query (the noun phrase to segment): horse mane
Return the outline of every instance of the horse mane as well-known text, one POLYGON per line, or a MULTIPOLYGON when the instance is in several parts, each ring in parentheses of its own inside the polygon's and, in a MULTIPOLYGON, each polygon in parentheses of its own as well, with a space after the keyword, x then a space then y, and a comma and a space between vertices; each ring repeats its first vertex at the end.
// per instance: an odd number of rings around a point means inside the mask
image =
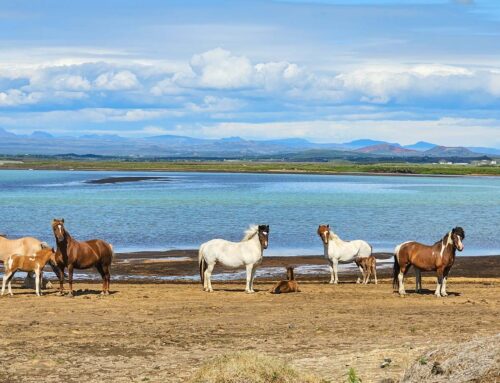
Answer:
POLYGON ((246 230, 245 230, 243 239, 241 240, 244 241, 249 240, 253 238, 258 232, 258 225, 252 225, 246 230))
POLYGON ((329 231, 329 239, 334 240, 341 240, 339 236, 332 231, 329 231))

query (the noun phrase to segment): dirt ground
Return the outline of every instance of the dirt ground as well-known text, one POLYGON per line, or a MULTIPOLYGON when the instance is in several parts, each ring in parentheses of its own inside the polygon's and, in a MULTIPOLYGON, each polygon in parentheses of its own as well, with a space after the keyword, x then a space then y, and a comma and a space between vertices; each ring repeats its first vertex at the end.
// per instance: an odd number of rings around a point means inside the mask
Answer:
MULTIPOLYGON (((411 294, 402 298, 393 293, 388 278, 378 285, 358 285, 351 283, 332 285, 310 280, 301 284, 303 292, 296 294, 274 295, 267 293, 272 283, 256 281, 257 294, 243 293, 243 283, 214 283, 215 293, 204 293, 199 284, 111 284, 112 295, 105 298, 97 294, 101 284, 77 282, 75 286, 79 290, 74 298, 57 296, 53 289, 38 299, 31 290, 15 288, 13 298, 1 297, 0 304, 2 314, 0 342, 0 382, 104 382, 184 382, 205 361, 212 356, 237 350, 252 350, 287 359, 295 366, 315 373, 332 382, 344 382, 349 368, 353 367, 365 383, 392 377, 397 382, 404 370, 424 352, 434 346, 500 333, 499 309, 500 278, 477 278, 450 277, 448 289, 451 294, 445 298, 435 298, 429 289, 423 295, 411 294), (380 368, 385 357, 393 360, 388 367, 380 368)), ((433 279, 425 278, 423 286, 433 288, 433 279)), ((409 287, 414 282, 409 278, 409 287)))

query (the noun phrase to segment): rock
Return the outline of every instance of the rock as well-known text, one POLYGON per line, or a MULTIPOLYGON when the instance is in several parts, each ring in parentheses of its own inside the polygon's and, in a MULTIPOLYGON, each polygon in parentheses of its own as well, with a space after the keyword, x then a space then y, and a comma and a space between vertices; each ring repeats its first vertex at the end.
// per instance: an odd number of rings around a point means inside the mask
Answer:
POLYGON ((445 371, 444 370, 441 366, 439 362, 435 362, 432 367, 431 372, 434 375, 440 375, 444 374, 445 371))

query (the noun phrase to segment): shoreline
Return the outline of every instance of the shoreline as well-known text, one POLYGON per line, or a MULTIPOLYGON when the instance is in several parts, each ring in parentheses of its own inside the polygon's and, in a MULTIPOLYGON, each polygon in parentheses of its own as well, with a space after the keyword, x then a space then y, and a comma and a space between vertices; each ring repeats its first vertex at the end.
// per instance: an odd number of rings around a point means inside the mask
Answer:
POLYGON ((140 172, 203 173, 256 174, 281 174, 332 175, 373 176, 447 177, 500 177, 500 166, 451 165, 429 164, 394 163, 358 164, 340 164, 324 162, 254 162, 250 161, 232 162, 217 161, 209 162, 178 162, 168 161, 160 162, 78 161, 53 161, 10 163, 0 163, 0 170, 25 170, 90 171, 140 172))
MULTIPOLYGON (((111 269, 111 282, 120 284, 125 283, 141 284, 145 283, 164 284, 199 284, 198 250, 170 250, 168 251, 147 251, 124 253, 116 253, 111 269)), ((305 256, 264 256, 262 262, 257 269, 256 281, 265 282, 271 282, 284 279, 286 274, 285 270, 287 266, 294 266, 297 279, 302 282, 313 282, 328 283, 330 275, 327 262, 322 255, 307 255, 305 256)), ((500 278, 500 255, 489 255, 475 256, 463 256, 457 257, 455 264, 451 269, 450 280, 457 278, 500 278)), ((217 264, 214 270, 213 277, 213 283, 241 284, 245 277, 245 270, 241 268, 233 269, 217 264)), ((393 254, 389 253, 373 253, 377 259, 377 275, 380 280, 392 279, 393 254)), ((359 275, 358 270, 354 263, 339 265, 339 276, 341 283, 354 283, 359 275)), ((75 283, 81 283, 82 281, 100 283, 100 277, 94 269, 75 270, 75 283)), ((423 272, 424 278, 434 280, 435 272, 423 272)), ((408 274, 409 279, 415 275, 412 268, 408 274)))
POLYGON ((483 177, 500 177, 500 174, 480 174, 476 173, 466 174, 437 174, 415 173, 379 172, 352 172, 330 171, 318 171, 266 170, 259 171, 253 170, 219 170, 215 169, 211 170, 199 169, 145 169, 127 169, 97 168, 80 168, 76 169, 70 168, 61 168, 45 167, 33 168, 5 167, 0 165, 0 170, 48 171, 75 171, 98 172, 126 172, 177 173, 204 173, 227 174, 265 174, 304 175, 320 175, 343 176, 377 176, 400 177, 422 177, 445 178, 462 178, 470 177, 474 178, 483 177))

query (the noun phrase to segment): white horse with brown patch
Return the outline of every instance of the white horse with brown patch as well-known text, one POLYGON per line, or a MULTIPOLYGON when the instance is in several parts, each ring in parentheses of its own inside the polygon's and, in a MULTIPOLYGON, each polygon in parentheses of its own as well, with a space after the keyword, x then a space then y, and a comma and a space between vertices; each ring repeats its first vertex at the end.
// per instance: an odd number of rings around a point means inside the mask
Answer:
POLYGON ((253 283, 257 266, 262 262, 263 252, 268 247, 269 225, 253 225, 246 231, 243 239, 239 242, 233 242, 222 239, 214 239, 204 243, 200 246, 199 253, 199 261, 200 277, 205 291, 209 292, 213 292, 211 281, 212 272, 216 263, 219 262, 228 267, 233 268, 246 267, 246 285, 245 292, 254 294, 253 283))
MULTIPOLYGON (((324 248, 324 255, 330 265, 331 278, 329 283, 334 284, 338 284, 338 263, 352 263, 358 258, 365 258, 371 256, 372 252, 372 248, 366 241, 362 240, 344 241, 341 239, 331 230, 329 225, 319 225, 317 232, 323 242, 324 248)), ((365 281, 365 270, 359 265, 359 269, 362 275, 363 281, 365 281)))

